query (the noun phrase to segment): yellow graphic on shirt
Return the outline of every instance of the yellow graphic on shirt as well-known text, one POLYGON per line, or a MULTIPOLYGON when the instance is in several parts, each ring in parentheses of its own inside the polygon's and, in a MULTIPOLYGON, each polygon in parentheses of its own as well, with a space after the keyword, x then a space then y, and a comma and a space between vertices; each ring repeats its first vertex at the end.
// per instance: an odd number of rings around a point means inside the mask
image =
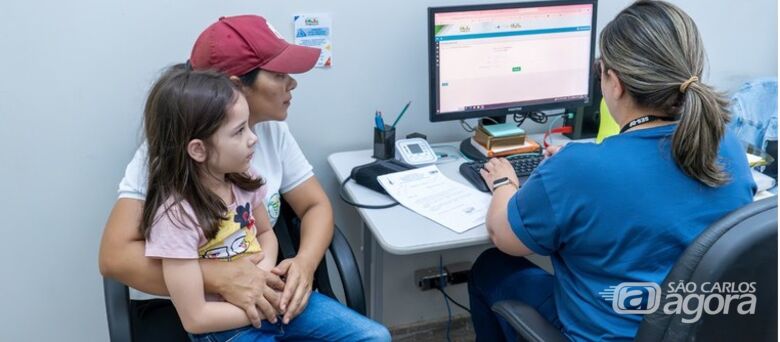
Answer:
POLYGON ((227 219, 221 221, 219 230, 215 237, 200 247, 198 251, 201 258, 210 259, 220 259, 228 261, 238 258, 249 253, 256 253, 261 251, 260 245, 256 238, 256 232, 255 221, 251 214, 251 207, 249 202, 242 206, 237 206, 235 211, 229 211, 227 219))

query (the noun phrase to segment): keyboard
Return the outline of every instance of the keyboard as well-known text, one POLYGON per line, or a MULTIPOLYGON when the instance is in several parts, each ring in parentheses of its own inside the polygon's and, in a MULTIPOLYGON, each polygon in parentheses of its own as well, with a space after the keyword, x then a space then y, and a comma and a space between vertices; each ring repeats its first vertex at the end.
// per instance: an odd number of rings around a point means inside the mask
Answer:
MULTIPOLYGON (((525 177, 531 174, 541 162, 544 158, 541 153, 527 153, 508 156, 506 158, 514 168, 516 174, 518 178, 525 177)), ((474 187, 483 192, 491 192, 488 186, 484 181, 479 172, 483 167, 485 161, 474 161, 461 164, 459 170, 462 176, 468 180, 474 187)))

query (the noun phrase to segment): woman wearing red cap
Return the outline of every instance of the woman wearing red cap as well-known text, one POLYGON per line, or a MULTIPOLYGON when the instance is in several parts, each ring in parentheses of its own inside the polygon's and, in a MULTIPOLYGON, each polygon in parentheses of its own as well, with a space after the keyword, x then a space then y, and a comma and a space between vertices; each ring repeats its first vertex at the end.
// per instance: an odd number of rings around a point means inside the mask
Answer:
MULTIPOLYGON (((314 297, 326 297, 312 292, 313 274, 333 236, 332 208, 310 165, 284 122, 296 82, 289 74, 306 72, 313 67, 319 56, 319 50, 287 43, 262 17, 250 15, 221 18, 201 33, 192 50, 190 64, 196 70, 215 69, 228 75, 246 97, 250 108, 250 121, 259 139, 252 162, 257 169, 262 171, 268 190, 264 200, 273 226, 279 215, 281 195, 301 219, 301 239, 298 253, 294 258, 283 260, 269 273, 256 268, 257 258, 246 258, 229 263, 202 261, 201 266, 207 292, 219 294, 228 301, 244 309, 255 326, 259 326, 262 319, 277 323, 277 314, 283 313, 280 320, 286 326, 279 329, 289 337, 299 334, 326 340, 390 340, 387 329, 327 297, 309 301, 314 297)), ((167 295, 159 260, 144 257, 144 237, 138 229, 147 187, 146 143, 136 151, 119 186, 119 197, 106 224, 100 250, 100 268, 103 275, 117 279, 137 289, 131 291, 131 302, 134 338, 138 340, 186 340, 187 336, 169 300, 146 294, 167 295)))

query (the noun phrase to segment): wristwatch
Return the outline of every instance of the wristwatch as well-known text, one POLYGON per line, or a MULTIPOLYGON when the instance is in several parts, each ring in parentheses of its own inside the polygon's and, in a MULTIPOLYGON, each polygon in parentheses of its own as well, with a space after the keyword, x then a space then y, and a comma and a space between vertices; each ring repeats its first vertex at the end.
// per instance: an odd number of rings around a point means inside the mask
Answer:
POLYGON ((498 188, 504 185, 510 184, 516 186, 514 187, 519 188, 519 186, 518 186, 511 181, 508 177, 503 177, 493 181, 492 187, 492 191, 494 191, 498 188))

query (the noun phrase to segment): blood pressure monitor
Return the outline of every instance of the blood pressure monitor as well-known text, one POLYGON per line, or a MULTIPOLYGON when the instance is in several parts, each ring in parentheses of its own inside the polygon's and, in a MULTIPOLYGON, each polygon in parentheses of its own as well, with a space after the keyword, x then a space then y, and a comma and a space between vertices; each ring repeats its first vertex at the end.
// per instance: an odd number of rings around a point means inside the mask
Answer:
POLYGON ((396 158, 410 165, 422 165, 435 163, 437 160, 436 154, 426 140, 419 138, 412 138, 408 139, 403 139, 395 141, 396 149, 396 158))

